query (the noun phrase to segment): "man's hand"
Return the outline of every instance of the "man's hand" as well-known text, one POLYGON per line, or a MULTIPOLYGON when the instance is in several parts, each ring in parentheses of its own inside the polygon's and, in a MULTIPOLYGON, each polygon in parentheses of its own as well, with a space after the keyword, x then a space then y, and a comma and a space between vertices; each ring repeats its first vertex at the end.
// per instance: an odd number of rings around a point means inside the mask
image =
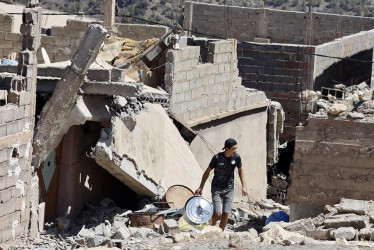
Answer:
POLYGON ((247 196, 248 194, 247 190, 244 186, 242 189, 242 196, 247 196))
POLYGON ((202 195, 202 188, 198 188, 195 192, 195 195, 202 195))

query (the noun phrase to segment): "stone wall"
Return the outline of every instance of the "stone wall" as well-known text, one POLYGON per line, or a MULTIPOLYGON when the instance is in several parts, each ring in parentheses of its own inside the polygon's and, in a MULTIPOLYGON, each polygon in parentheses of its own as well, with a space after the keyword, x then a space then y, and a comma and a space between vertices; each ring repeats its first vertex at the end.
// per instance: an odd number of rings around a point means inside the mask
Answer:
POLYGON ((331 85, 336 84, 333 80, 349 85, 360 84, 363 80, 370 84, 373 80, 373 70, 372 63, 370 63, 373 59, 374 34, 374 30, 371 30, 344 37, 322 45, 317 46, 315 49, 315 53, 325 55, 330 57, 325 57, 315 56, 313 77, 314 85, 314 89, 321 90, 321 86, 332 87, 331 85), (357 62, 337 59, 331 57, 349 58, 358 60, 369 61, 368 63, 357 62))
MULTIPOLYGON (((1 13, 0 16, 0 59, 6 57, 8 57, 11 52, 18 52, 21 48, 21 35, 19 32, 14 34, 13 30, 14 26, 14 18, 10 15, 5 14, 1 13)), ((17 30, 19 31, 19 27, 17 30)))
POLYGON ((221 113, 239 109, 266 102, 264 106, 268 105, 264 92, 253 89, 248 89, 241 85, 241 79, 238 75, 237 63, 236 40, 222 40, 218 41, 212 41, 207 44, 208 50, 207 63, 200 63, 200 47, 196 46, 189 46, 175 50, 169 50, 167 53, 167 59, 165 79, 165 87, 167 92, 171 94, 170 105, 170 111, 182 120, 191 124, 197 122, 201 119, 221 113))
POLYGON ((291 205, 291 219, 296 220, 300 218, 312 217, 317 214, 323 211, 324 206, 339 203, 340 198, 347 198, 363 200, 372 200, 374 196, 372 192, 374 175, 373 164, 374 153, 373 155, 374 142, 373 123, 367 123, 357 122, 353 120, 340 120, 331 118, 327 119, 318 119, 314 118, 309 120, 306 126, 297 128, 294 162, 291 168, 291 176, 292 182, 289 191, 288 198, 291 205))
MULTIPOLYGON (((65 26, 51 26, 51 36, 42 35, 41 46, 45 48, 52 63, 53 62, 69 60, 77 49, 88 27, 91 22, 87 21, 72 19, 68 19, 65 26)), ((19 32, 19 27, 14 27, 14 21, 12 15, 0 14, 0 57, 2 58, 13 52, 18 52, 21 48, 21 33, 12 33, 13 29, 19 32)), ((135 24, 116 24, 113 30, 113 35, 136 40, 143 40, 155 37, 160 37, 167 32, 168 28, 166 26, 135 24)), ((39 49, 38 57, 40 62, 43 62, 42 56, 39 49)))
POLYGON ((233 7, 191 2, 186 2, 185 7, 185 12, 184 28, 191 30, 200 36, 208 36, 224 38, 234 38, 240 41, 254 41, 255 38, 263 38, 270 39, 270 42, 279 43, 305 44, 318 45, 331 41, 337 38, 374 28, 374 19, 352 16, 347 16, 319 13, 310 13, 257 8, 233 7))

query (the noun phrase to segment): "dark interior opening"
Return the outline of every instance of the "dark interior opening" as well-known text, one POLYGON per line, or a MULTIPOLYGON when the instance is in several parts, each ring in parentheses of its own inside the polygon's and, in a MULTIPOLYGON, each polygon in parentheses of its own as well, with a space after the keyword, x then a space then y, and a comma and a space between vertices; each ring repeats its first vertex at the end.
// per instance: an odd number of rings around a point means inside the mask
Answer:
POLYGON ((321 91, 321 88, 324 87, 333 88, 334 85, 341 83, 347 86, 357 85, 364 81, 370 85, 371 78, 372 72, 372 67, 373 49, 362 51, 350 57, 350 59, 360 60, 360 61, 342 60, 333 64, 325 70, 324 70, 322 74, 315 79, 314 90, 321 91), (362 62, 361 61, 368 61, 368 63, 362 62))

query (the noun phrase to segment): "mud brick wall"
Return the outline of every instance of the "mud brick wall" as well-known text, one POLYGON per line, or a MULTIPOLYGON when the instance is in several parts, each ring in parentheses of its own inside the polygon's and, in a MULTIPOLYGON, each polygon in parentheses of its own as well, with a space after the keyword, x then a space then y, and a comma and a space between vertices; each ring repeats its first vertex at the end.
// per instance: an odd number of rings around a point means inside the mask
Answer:
POLYGON ((291 216, 292 220, 313 216, 323 211, 324 205, 331 205, 339 203, 340 198, 347 198, 363 200, 370 200, 374 199, 374 194, 372 190, 374 186, 374 171, 373 167, 374 153, 374 140, 373 123, 368 123, 356 122, 352 120, 318 119, 309 119, 307 126, 297 128, 294 161, 291 167, 291 176, 292 182, 289 189, 288 198, 291 205, 291 216))
POLYGON ((4 14, 0 14, 0 56, 1 58, 8 57, 11 52, 17 52, 20 50, 21 46, 21 35, 19 32, 19 27, 15 29, 18 33, 14 33, 14 20, 12 16, 4 14))
MULTIPOLYGON (((341 82, 347 85, 352 85, 361 83, 362 81, 366 81, 370 84, 373 80, 373 70, 372 63, 366 63, 350 61, 343 61, 334 58, 315 56, 315 64, 313 76, 314 84, 314 89, 321 90, 322 86, 330 87, 334 84, 337 84, 333 80, 341 82)), ((369 31, 365 31, 352 35, 344 37, 328 43, 317 46, 315 50, 315 54, 320 54, 332 57, 349 58, 366 61, 373 61, 374 30, 369 31)))
POLYGON ((189 121, 230 110, 255 104, 267 100, 264 92, 252 89, 248 89, 241 85, 241 80, 237 66, 237 61, 236 40, 222 40, 218 41, 212 41, 207 44, 208 50, 207 63, 200 63, 200 46, 190 46, 176 50, 169 50, 167 53, 167 59, 165 79, 165 85, 167 92, 171 94, 170 105, 170 110, 178 117, 184 121, 189 121))
POLYGON ((310 13, 289 11, 285 11, 260 8, 233 7, 191 2, 186 2, 185 7, 185 14, 184 27, 195 32, 199 36, 207 36, 226 38, 234 38, 240 41, 253 41, 256 37, 269 39, 273 43, 281 43, 304 44, 317 45, 331 41, 337 38, 367 30, 374 29, 374 18, 368 18, 318 13, 310 13), (198 34, 202 33, 207 35, 198 34))
POLYGON ((314 53, 314 47, 308 46, 300 46, 288 44, 287 45, 275 44, 257 44, 249 43, 238 43, 237 53, 238 55, 238 67, 244 86, 257 89, 265 92, 267 97, 282 104, 286 114, 285 126, 283 136, 291 138, 294 134, 294 129, 303 117, 300 117, 301 105, 300 93, 302 89, 311 84, 311 78, 313 63, 313 57, 306 53, 314 53))

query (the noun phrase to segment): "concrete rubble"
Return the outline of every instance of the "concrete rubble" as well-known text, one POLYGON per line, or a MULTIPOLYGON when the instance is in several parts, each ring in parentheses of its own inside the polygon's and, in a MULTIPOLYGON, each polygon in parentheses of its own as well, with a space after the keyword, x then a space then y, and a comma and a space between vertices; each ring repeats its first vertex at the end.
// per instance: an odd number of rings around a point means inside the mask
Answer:
POLYGON ((337 84, 332 88, 322 88, 322 91, 306 91, 303 96, 307 99, 310 112, 309 114, 309 118, 324 118, 328 116, 334 116, 340 118, 356 119, 363 122, 372 120, 374 116, 373 88, 366 84, 364 81, 360 84, 347 87, 342 84, 337 84))

